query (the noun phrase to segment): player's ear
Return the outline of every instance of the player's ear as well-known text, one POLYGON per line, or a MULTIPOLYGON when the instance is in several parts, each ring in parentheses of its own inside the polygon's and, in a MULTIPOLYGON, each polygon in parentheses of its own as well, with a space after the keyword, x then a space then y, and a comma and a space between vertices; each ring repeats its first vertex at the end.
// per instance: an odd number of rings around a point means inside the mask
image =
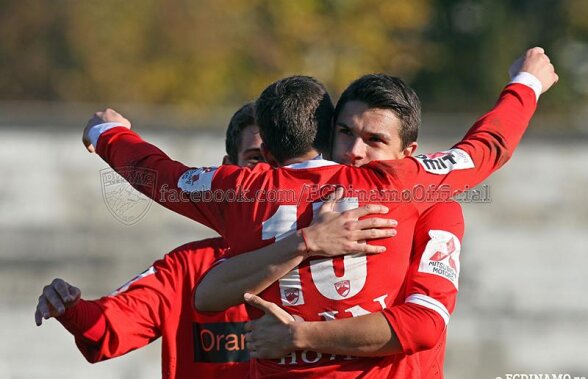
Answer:
POLYGON ((418 148, 418 144, 417 142, 413 142, 408 145, 408 146, 404 148, 402 152, 404 157, 412 156, 412 155, 416 150, 418 148))
POLYGON ((225 165, 234 165, 236 164, 232 162, 228 155, 225 155, 222 160, 222 164, 225 165))
POLYGON ((261 153, 264 159, 267 163, 273 167, 278 167, 279 165, 278 161, 275 158, 272 153, 268 150, 266 145, 262 142, 260 147, 261 149, 261 153))

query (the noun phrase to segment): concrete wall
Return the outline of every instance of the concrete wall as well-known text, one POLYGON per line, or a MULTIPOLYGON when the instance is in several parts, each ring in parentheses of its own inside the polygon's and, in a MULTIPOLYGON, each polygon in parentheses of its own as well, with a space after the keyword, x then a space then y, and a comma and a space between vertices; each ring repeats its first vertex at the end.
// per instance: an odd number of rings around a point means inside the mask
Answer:
MULTIPOLYGON (((585 142, 528 139, 508 166, 488 181, 492 201, 487 204, 464 204, 467 230, 462 252, 461 292, 457 309, 450 323, 446 365, 447 378, 492 378, 509 373, 565 373, 588 376, 588 296, 588 246, 586 232, 588 228, 588 167, 588 150, 585 142)), ((61 277, 80 287, 88 299, 111 291, 150 265, 152 261, 181 243, 214 235, 211 231, 153 204, 145 217, 133 226, 126 226, 115 220, 103 201, 100 172, 106 166, 100 159, 85 152, 80 143, 80 132, 76 129, 20 128, 0 128, 0 378, 160 378, 158 343, 124 357, 92 366, 85 362, 74 346, 72 337, 53 319, 38 328, 34 325, 33 312, 42 287, 56 277, 61 277)), ((221 133, 199 132, 144 133, 145 137, 185 163, 218 164, 224 147, 221 133)), ((425 136, 421 152, 447 147, 450 142, 425 136)))

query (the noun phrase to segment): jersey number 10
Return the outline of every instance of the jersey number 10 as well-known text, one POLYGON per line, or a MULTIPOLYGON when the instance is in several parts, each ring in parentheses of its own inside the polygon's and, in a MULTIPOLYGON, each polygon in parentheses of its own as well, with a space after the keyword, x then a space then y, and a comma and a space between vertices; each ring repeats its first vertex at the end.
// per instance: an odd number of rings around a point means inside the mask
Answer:
MULTIPOLYGON (((353 254, 344 256, 343 260, 344 268, 344 273, 341 277, 336 275, 332 258, 314 259, 309 262, 312 280, 317 290, 326 298, 332 300, 341 300, 353 297, 363 289, 367 276, 367 258, 365 254, 353 254)), ((280 205, 275 213, 262 224, 262 239, 266 240, 274 238, 278 241, 294 233, 297 229, 297 205, 280 205)), ((296 267, 282 278, 279 283, 282 305, 287 306, 299 306, 305 303, 301 282, 299 268, 296 267)), ((357 198, 344 198, 336 203, 335 211, 340 212, 358 208, 359 204, 357 198)), ((313 217, 317 217, 317 213, 323 202, 313 203, 313 217)))

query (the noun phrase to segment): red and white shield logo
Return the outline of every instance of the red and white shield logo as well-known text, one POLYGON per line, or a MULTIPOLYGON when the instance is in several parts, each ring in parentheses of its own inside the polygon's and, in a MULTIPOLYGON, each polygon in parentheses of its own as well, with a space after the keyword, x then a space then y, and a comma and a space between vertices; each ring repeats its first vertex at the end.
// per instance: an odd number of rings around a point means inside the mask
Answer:
POLYGON ((350 281, 348 280, 341 280, 343 281, 336 282, 334 285, 336 290, 342 297, 346 297, 349 294, 350 290, 350 281))
POLYGON ((284 290, 284 294, 287 301, 291 304, 295 304, 298 302, 299 298, 299 289, 295 288, 289 288, 284 290))
POLYGON ((439 251, 436 251, 434 255, 429 259, 432 261, 442 261, 449 257, 448 263, 450 267, 451 267, 455 270, 457 270, 457 266, 454 259, 453 259, 452 255, 456 250, 455 242, 454 241, 452 237, 446 244, 447 252, 446 254, 443 253, 439 251))

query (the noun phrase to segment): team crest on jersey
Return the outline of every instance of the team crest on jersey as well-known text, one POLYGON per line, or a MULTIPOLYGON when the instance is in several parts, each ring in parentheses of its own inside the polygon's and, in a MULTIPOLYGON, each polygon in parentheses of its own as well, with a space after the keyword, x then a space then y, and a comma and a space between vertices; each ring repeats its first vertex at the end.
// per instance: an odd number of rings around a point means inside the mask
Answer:
POLYGON ((209 191, 211 188, 214 175, 218 167, 207 167, 205 168, 191 169, 185 172, 180 178, 178 182, 178 187, 182 190, 186 192, 198 192, 209 191))
POLYGON ((130 167, 123 167, 116 170, 109 168, 100 171, 103 198, 109 212, 120 222, 126 225, 132 225, 140 221, 148 212, 153 201, 148 197, 133 188, 133 186, 139 186, 148 194, 152 197, 154 192, 157 179, 157 172, 146 168, 130 167))
POLYGON ((449 232, 440 230, 429 230, 430 239, 426 246, 421 259, 419 267, 419 272, 428 273, 442 277, 450 281, 457 290, 460 267, 460 261, 459 261, 461 246, 459 239, 453 234, 449 232))
POLYGON ((453 149, 431 154, 421 154, 414 157, 424 168, 428 172, 435 174, 446 174, 453 170, 469 169, 475 167, 472 158, 464 151, 460 149, 453 149))
POLYGON ((155 273, 156 269, 152 266, 151 266, 143 272, 132 279, 123 285, 110 294, 109 296, 116 296, 126 291, 131 285, 139 280, 155 273))
POLYGON ((299 301, 300 295, 300 290, 297 288, 288 288, 284 290, 284 296, 287 301, 291 304, 295 304, 299 301))
POLYGON ((337 292, 340 296, 345 297, 349 294, 350 290, 350 281, 348 280, 342 280, 340 281, 335 283, 334 285, 337 292))

